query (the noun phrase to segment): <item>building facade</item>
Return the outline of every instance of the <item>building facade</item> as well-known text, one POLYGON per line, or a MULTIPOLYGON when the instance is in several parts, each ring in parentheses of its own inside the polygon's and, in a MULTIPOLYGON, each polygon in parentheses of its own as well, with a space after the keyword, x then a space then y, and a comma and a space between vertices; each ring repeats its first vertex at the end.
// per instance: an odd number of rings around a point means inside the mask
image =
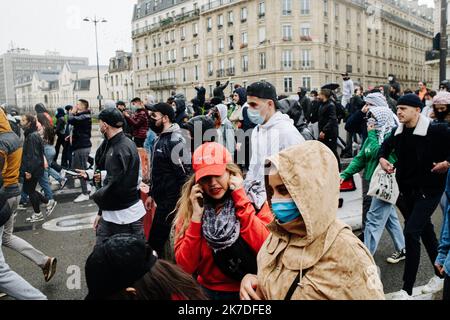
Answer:
POLYGON ((291 95, 297 92, 298 87, 319 88, 326 83, 335 82, 342 83, 341 73, 348 72, 354 80, 367 87, 386 83, 388 74, 395 74, 405 88, 416 88, 417 82, 430 80, 429 66, 425 66, 425 52, 432 43, 433 29, 433 10, 425 6, 419 6, 417 1, 398 0, 394 1, 332 0, 285 0, 279 1, 257 0, 246 1, 234 0, 218 0, 214 1, 161 1, 155 7, 155 1, 140 1, 135 8, 133 23, 133 50, 136 87, 137 94, 152 94, 163 100, 174 90, 184 93, 189 99, 195 95, 192 83, 203 83, 211 95, 216 81, 226 82, 231 76, 230 94, 234 83, 245 85, 262 79, 271 82, 277 87, 279 94, 291 95), (175 4, 168 8, 167 3, 175 4))
POLYGON ((15 86, 20 78, 29 78, 33 76, 34 72, 44 70, 57 70, 61 71, 63 67, 66 63, 73 66, 88 66, 88 58, 66 57, 62 56, 57 53, 48 52, 46 55, 32 55, 28 50, 22 49, 12 49, 0 56, 0 103, 16 104, 15 90, 15 86))
MULTIPOLYGON (((67 105, 74 105, 78 99, 84 99, 89 102, 93 110, 98 111, 98 89, 97 66, 76 66, 65 64, 61 71, 55 71, 47 70, 34 72, 32 76, 28 76, 19 78, 15 87, 15 94, 17 98, 17 107, 23 112, 34 111, 34 106, 38 103, 43 103, 49 111, 54 111, 59 107, 63 107, 67 105)), ((106 92, 106 87, 105 78, 100 78, 100 88, 102 92, 106 92)), ((100 70, 104 75, 109 69, 105 66, 101 66, 100 70)))
POLYGON ((105 80, 107 87, 107 98, 116 101, 122 100, 123 101, 129 101, 134 98, 135 94, 133 76, 133 65, 132 54, 122 51, 117 51, 116 56, 110 59, 110 62, 108 72, 105 76, 105 80))

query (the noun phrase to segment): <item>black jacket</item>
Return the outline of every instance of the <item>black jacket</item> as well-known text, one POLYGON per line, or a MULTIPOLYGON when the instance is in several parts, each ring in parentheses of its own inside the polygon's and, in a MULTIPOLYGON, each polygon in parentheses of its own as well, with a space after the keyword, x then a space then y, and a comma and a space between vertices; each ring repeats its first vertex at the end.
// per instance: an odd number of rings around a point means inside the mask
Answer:
POLYGON ((199 103, 202 108, 205 103, 206 99, 206 89, 203 87, 195 87, 195 89, 197 92, 197 98, 199 103))
POLYGON ((156 140, 154 144, 152 159, 152 171, 150 195, 155 200, 156 204, 160 207, 174 208, 181 194, 181 189, 188 177, 188 170, 183 163, 183 150, 185 143, 178 125, 174 124, 168 131, 162 133, 156 140), (172 152, 176 147, 178 152, 172 152), (174 153, 173 158, 172 157, 172 153, 174 153))
POLYGON ((84 111, 86 112, 81 112, 77 114, 70 114, 69 116, 68 123, 73 126, 72 147, 73 150, 83 149, 92 147, 91 139, 92 123, 92 117, 90 111, 84 111))
POLYGON ((229 83, 229 81, 227 81, 227 83, 221 86, 216 86, 218 87, 214 88, 213 93, 214 97, 218 97, 219 98, 223 101, 225 100, 224 90, 228 87, 229 83))
POLYGON ((345 128, 347 132, 361 134, 363 140, 364 142, 368 135, 367 128, 367 121, 365 120, 366 114, 364 113, 360 110, 359 110, 354 113, 347 119, 345 128))
POLYGON ((140 200, 139 181, 140 160, 136 146, 123 132, 116 135, 110 140, 105 139, 97 151, 95 159, 97 169, 107 172, 106 178, 102 183, 103 187, 96 192, 92 198, 99 207, 100 210, 114 211, 126 209, 134 205, 140 200))
MULTIPOLYGON (((401 155, 405 144, 405 135, 396 131, 400 129, 394 129, 390 137, 386 139, 379 151, 379 157, 388 159, 393 150, 397 156, 398 160, 396 164, 396 177, 399 184, 400 190, 405 189, 419 190, 426 194, 440 193, 444 192, 446 181, 446 174, 442 174, 432 173, 433 163, 438 163, 446 160, 450 162, 450 127, 446 124, 429 124, 427 132, 425 136, 414 133, 412 137, 416 146, 416 156, 417 166, 414 171, 414 176, 407 176, 405 171, 409 159, 403 159, 401 155)), ((421 125, 419 123, 416 129, 421 125)))
POLYGON ((22 163, 20 171, 22 176, 26 171, 32 175, 32 178, 39 178, 43 175, 44 171, 44 142, 43 140, 37 131, 32 132, 31 133, 29 129, 25 131, 25 139, 23 147, 22 163))
POLYGON ((334 103, 330 101, 321 104, 319 110, 319 131, 324 133, 328 139, 338 137, 338 122, 337 118, 336 107, 334 103))
POLYGON ((59 117, 57 120, 55 128, 55 131, 58 136, 64 136, 65 134, 66 121, 65 121, 64 117, 59 117))

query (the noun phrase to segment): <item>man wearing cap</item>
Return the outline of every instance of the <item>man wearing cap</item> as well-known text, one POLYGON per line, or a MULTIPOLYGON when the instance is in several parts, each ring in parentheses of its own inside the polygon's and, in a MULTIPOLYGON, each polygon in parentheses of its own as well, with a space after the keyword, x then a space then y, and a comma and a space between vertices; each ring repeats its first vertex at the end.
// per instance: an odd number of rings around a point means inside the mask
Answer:
POLYGON ((92 171, 88 172, 79 171, 84 178, 93 178, 96 184, 101 183, 101 188, 91 197, 99 207, 99 214, 95 220, 94 227, 97 237, 96 242, 97 246, 115 234, 126 233, 134 234, 144 239, 143 218, 146 213, 144 205, 140 198, 139 188, 140 184, 140 160, 136 146, 132 141, 125 136, 122 128, 125 120, 118 109, 104 109, 99 115, 99 127, 105 139, 97 151, 95 158, 96 170, 102 172, 94 176, 92 171))
MULTIPOLYGON (((252 147, 252 154, 250 164, 245 183, 247 189, 256 182, 260 184, 264 191, 264 180, 265 182, 264 168, 265 162, 268 157, 272 156, 289 147, 303 143, 305 140, 296 128, 292 119, 287 115, 280 113, 278 105, 278 98, 275 87, 268 82, 256 82, 247 88, 248 115, 250 119, 257 127, 253 130, 251 143, 252 147)), ((260 209, 266 200, 265 192, 252 193, 253 203, 260 209)), ((238 159, 239 163, 243 160, 238 159)))
POLYGON ((150 123, 150 129, 157 134, 157 138, 154 143, 152 157, 151 155, 152 171, 149 198, 146 203, 147 210, 152 210, 153 199, 157 206, 149 238, 149 244, 158 253, 159 257, 164 257, 164 247, 169 237, 172 223, 174 217, 173 212, 180 197, 182 187, 187 179, 188 171, 181 159, 183 158, 182 149, 184 149, 185 141, 182 135, 179 125, 175 123, 175 113, 173 109, 169 104, 163 103, 159 103, 151 108, 150 123))
MULTIPOLYGON (((401 123, 399 127, 393 130, 391 136, 387 138, 381 147, 379 155, 382 168, 389 173, 395 172, 400 191, 400 195, 397 205, 405 219, 406 260, 403 280, 404 284, 402 290, 394 295, 393 299, 402 300, 410 299, 412 294, 420 261, 421 238, 431 261, 435 262, 438 255, 438 243, 431 218, 437 207, 445 188, 447 171, 450 167, 450 130, 448 125, 431 125, 429 120, 421 114, 422 102, 416 94, 406 94, 398 100, 398 117, 401 123), (393 151, 398 159, 395 167, 387 160, 393 151)), ((436 276, 423 288, 423 293, 429 293, 442 287, 443 282, 439 269, 434 266, 436 276)))

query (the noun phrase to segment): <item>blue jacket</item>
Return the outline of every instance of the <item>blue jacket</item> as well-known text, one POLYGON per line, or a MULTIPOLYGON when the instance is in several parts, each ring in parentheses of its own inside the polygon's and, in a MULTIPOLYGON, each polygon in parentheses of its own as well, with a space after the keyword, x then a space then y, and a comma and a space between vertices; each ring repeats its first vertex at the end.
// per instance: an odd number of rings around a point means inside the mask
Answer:
POLYGON ((450 276, 450 203, 450 170, 447 177, 446 191, 447 201, 447 206, 445 210, 444 218, 441 236, 439 249, 438 250, 438 256, 436 262, 438 264, 444 266, 444 269, 447 275, 450 276))

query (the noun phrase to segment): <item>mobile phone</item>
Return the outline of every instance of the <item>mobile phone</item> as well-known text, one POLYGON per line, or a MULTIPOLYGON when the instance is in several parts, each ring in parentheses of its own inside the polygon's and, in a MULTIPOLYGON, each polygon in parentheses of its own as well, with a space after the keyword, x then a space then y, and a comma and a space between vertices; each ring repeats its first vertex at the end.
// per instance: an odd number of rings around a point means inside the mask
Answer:
POLYGON ((204 200, 205 199, 201 198, 196 199, 198 200, 198 203, 201 208, 204 208, 204 200))

